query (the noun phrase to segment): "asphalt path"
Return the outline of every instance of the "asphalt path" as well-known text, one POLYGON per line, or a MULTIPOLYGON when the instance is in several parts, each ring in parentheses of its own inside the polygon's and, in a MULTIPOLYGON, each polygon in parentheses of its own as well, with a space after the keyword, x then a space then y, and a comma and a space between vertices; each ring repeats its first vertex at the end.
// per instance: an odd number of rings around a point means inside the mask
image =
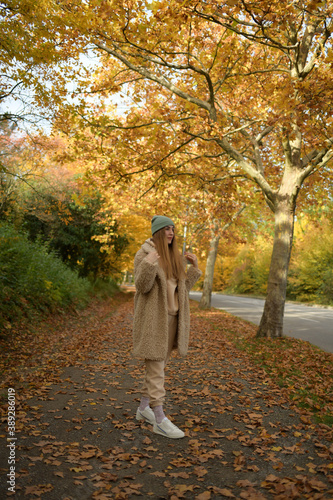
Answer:
MULTIPOLYGON (((284 325, 284 335, 307 341, 315 345, 328 352, 333 352, 333 308, 315 307, 287 302, 285 306, 284 325)), ((233 315, 249 321, 255 324, 259 325, 264 306, 264 299, 259 299, 218 294, 212 293, 212 307, 218 308, 228 312, 233 315)), ((190 298, 199 301, 201 296, 201 292, 190 292, 190 298)))

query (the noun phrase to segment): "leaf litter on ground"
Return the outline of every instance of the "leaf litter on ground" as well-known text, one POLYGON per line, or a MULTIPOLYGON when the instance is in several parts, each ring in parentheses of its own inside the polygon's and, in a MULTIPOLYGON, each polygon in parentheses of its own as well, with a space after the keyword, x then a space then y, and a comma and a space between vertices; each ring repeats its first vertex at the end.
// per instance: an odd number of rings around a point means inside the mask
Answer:
MULTIPOLYGON (((1 438, 6 438, 6 391, 8 387, 15 387, 17 400, 17 470, 15 498, 78 499, 124 499, 138 496, 162 498, 223 498, 268 499, 305 498, 316 499, 333 497, 332 429, 327 418, 332 407, 329 380, 332 375, 332 356, 304 342, 285 339, 275 342, 255 339, 255 326, 217 310, 201 311, 196 304, 192 304, 191 346, 187 358, 173 357, 167 370, 167 411, 171 419, 185 431, 186 437, 181 440, 168 440, 152 433, 151 425, 135 421, 135 414, 143 369, 142 363, 131 357, 132 294, 120 293, 110 300, 93 302, 86 310, 68 315, 53 316, 36 327, 29 326, 1 341, 4 350, 2 394, 3 398, 1 438), (10 358, 6 350, 11 343, 10 358)), ((0 453, 2 473, 7 470, 5 449, 0 453)))

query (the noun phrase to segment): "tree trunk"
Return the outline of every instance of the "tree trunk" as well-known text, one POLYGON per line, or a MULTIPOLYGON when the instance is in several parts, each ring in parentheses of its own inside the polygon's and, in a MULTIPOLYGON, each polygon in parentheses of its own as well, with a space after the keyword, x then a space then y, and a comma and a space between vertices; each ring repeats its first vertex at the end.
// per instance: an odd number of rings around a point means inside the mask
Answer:
POLYGON ((288 271, 291 253, 294 225, 294 219, 296 204, 296 197, 292 196, 287 197, 277 202, 275 213, 275 233, 269 275, 267 289, 267 294, 263 313, 257 334, 257 337, 263 337, 274 338, 283 336, 283 325, 284 309, 286 297, 287 281, 288 271))
POLYGON ((217 255, 220 238, 220 234, 217 234, 212 231, 212 239, 211 239, 209 252, 206 263, 205 275, 202 296, 199 305, 199 309, 207 309, 211 307, 211 298, 213 286, 214 271, 217 255))
POLYGON ((217 255, 219 243, 220 239, 222 235, 241 214, 245 210, 246 206, 244 203, 240 208, 222 228, 220 226, 220 221, 216 221, 215 224, 214 230, 211 231, 212 237, 210 244, 210 248, 206 263, 205 275, 202 296, 199 305, 199 309, 209 309, 211 306, 211 298, 213 286, 214 271, 217 255))

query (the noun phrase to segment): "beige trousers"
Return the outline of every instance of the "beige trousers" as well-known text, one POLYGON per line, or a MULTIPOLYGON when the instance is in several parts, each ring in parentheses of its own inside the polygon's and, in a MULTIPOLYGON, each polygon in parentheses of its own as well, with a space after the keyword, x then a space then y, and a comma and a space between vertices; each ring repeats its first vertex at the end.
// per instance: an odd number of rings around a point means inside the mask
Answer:
POLYGON ((168 315, 168 349, 166 358, 160 361, 145 359, 145 376, 142 389, 142 396, 150 399, 150 405, 152 408, 158 406, 163 405, 165 396, 164 379, 165 381, 165 368, 170 357, 173 346, 175 342, 177 332, 178 320, 178 316, 168 315))

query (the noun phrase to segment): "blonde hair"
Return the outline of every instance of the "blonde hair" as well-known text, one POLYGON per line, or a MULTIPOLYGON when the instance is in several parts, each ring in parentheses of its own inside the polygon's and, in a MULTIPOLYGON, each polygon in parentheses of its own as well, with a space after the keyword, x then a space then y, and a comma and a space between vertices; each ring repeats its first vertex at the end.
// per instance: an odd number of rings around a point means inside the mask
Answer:
POLYGON ((160 257, 159 262, 166 275, 166 278, 169 279, 173 277, 178 280, 185 277, 185 273, 184 268, 183 259, 179 251, 175 234, 171 243, 169 246, 167 239, 165 235, 165 227, 154 233, 152 238, 155 245, 157 251, 160 257))

